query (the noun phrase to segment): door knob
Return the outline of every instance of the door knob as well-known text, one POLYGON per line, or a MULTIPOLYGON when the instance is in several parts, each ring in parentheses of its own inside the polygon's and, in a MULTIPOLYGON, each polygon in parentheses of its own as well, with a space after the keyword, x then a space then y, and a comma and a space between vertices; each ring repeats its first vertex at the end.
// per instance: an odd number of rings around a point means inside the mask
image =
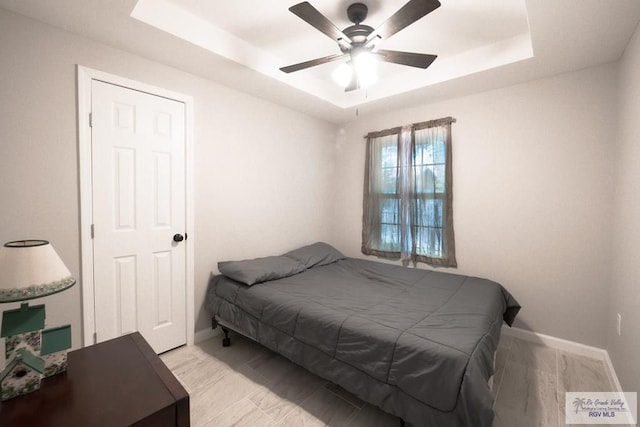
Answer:
POLYGON ((184 236, 180 234, 175 234, 173 237, 173 241, 176 242, 180 242, 184 240, 184 236))

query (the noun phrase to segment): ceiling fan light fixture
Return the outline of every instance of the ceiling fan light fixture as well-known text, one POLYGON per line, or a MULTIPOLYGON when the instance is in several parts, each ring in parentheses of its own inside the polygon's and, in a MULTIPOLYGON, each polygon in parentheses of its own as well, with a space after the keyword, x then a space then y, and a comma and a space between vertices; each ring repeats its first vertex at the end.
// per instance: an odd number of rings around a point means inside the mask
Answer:
POLYGON ((356 75, 358 79, 359 87, 366 88, 378 80, 377 69, 377 62, 374 55, 367 51, 362 52, 359 52, 353 55, 353 60, 352 60, 356 75))
POLYGON ((353 67, 352 69, 351 61, 347 63, 342 63, 333 71, 332 76, 333 80, 342 87, 345 88, 350 85, 354 76, 353 67))

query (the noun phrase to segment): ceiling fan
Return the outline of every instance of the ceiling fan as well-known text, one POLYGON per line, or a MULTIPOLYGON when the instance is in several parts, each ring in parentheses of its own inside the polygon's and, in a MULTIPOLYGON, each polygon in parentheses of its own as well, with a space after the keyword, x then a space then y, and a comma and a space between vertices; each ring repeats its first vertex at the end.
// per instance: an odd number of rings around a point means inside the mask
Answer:
POLYGON ((373 56, 387 62, 425 69, 430 66, 437 56, 426 54, 378 49, 379 42, 388 38, 430 13, 441 5, 438 0, 410 0, 384 23, 375 29, 362 23, 366 18, 368 11, 367 5, 360 3, 355 3, 350 5, 347 10, 347 16, 354 25, 348 27, 341 31, 314 7, 308 2, 299 3, 289 8, 291 12, 338 43, 341 53, 323 57, 280 68, 284 73, 290 73, 318 65, 344 59, 348 59, 342 70, 343 75, 339 76, 339 67, 333 75, 336 80, 343 79, 342 84, 347 92, 364 86, 365 75, 376 64, 372 60, 373 56))

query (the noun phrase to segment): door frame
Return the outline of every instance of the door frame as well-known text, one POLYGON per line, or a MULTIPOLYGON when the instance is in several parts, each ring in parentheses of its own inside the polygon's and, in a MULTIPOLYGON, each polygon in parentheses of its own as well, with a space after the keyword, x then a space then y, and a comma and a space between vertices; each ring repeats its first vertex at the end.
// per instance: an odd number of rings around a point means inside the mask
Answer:
MULTIPOLYGON (((192 96, 187 95, 108 73, 82 66, 77 64, 77 105, 79 176, 80 214, 81 274, 83 347, 95 344, 95 302, 94 293, 93 242, 91 228, 93 221, 92 206, 93 202, 92 183, 92 145, 90 121, 92 80, 97 80, 103 82, 181 102, 185 105, 185 167, 186 227, 185 232, 193 237, 194 220, 194 101, 192 96)), ((185 240, 186 246, 186 331, 187 345, 194 345, 195 323, 194 238, 185 240)))

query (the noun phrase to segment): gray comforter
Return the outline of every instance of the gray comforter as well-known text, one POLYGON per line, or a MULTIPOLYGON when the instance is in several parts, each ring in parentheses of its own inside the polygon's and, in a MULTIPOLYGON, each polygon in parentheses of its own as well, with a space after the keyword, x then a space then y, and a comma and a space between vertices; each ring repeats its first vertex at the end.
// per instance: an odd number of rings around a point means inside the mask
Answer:
POLYGON ((338 384, 359 397, 417 426, 491 426, 493 400, 488 381, 493 373, 493 360, 503 320, 511 324, 520 307, 514 299, 501 285, 485 279, 425 270, 406 268, 363 260, 347 258, 334 263, 309 269, 289 277, 248 286, 221 275, 212 278, 205 305, 213 316, 320 376, 338 384))

